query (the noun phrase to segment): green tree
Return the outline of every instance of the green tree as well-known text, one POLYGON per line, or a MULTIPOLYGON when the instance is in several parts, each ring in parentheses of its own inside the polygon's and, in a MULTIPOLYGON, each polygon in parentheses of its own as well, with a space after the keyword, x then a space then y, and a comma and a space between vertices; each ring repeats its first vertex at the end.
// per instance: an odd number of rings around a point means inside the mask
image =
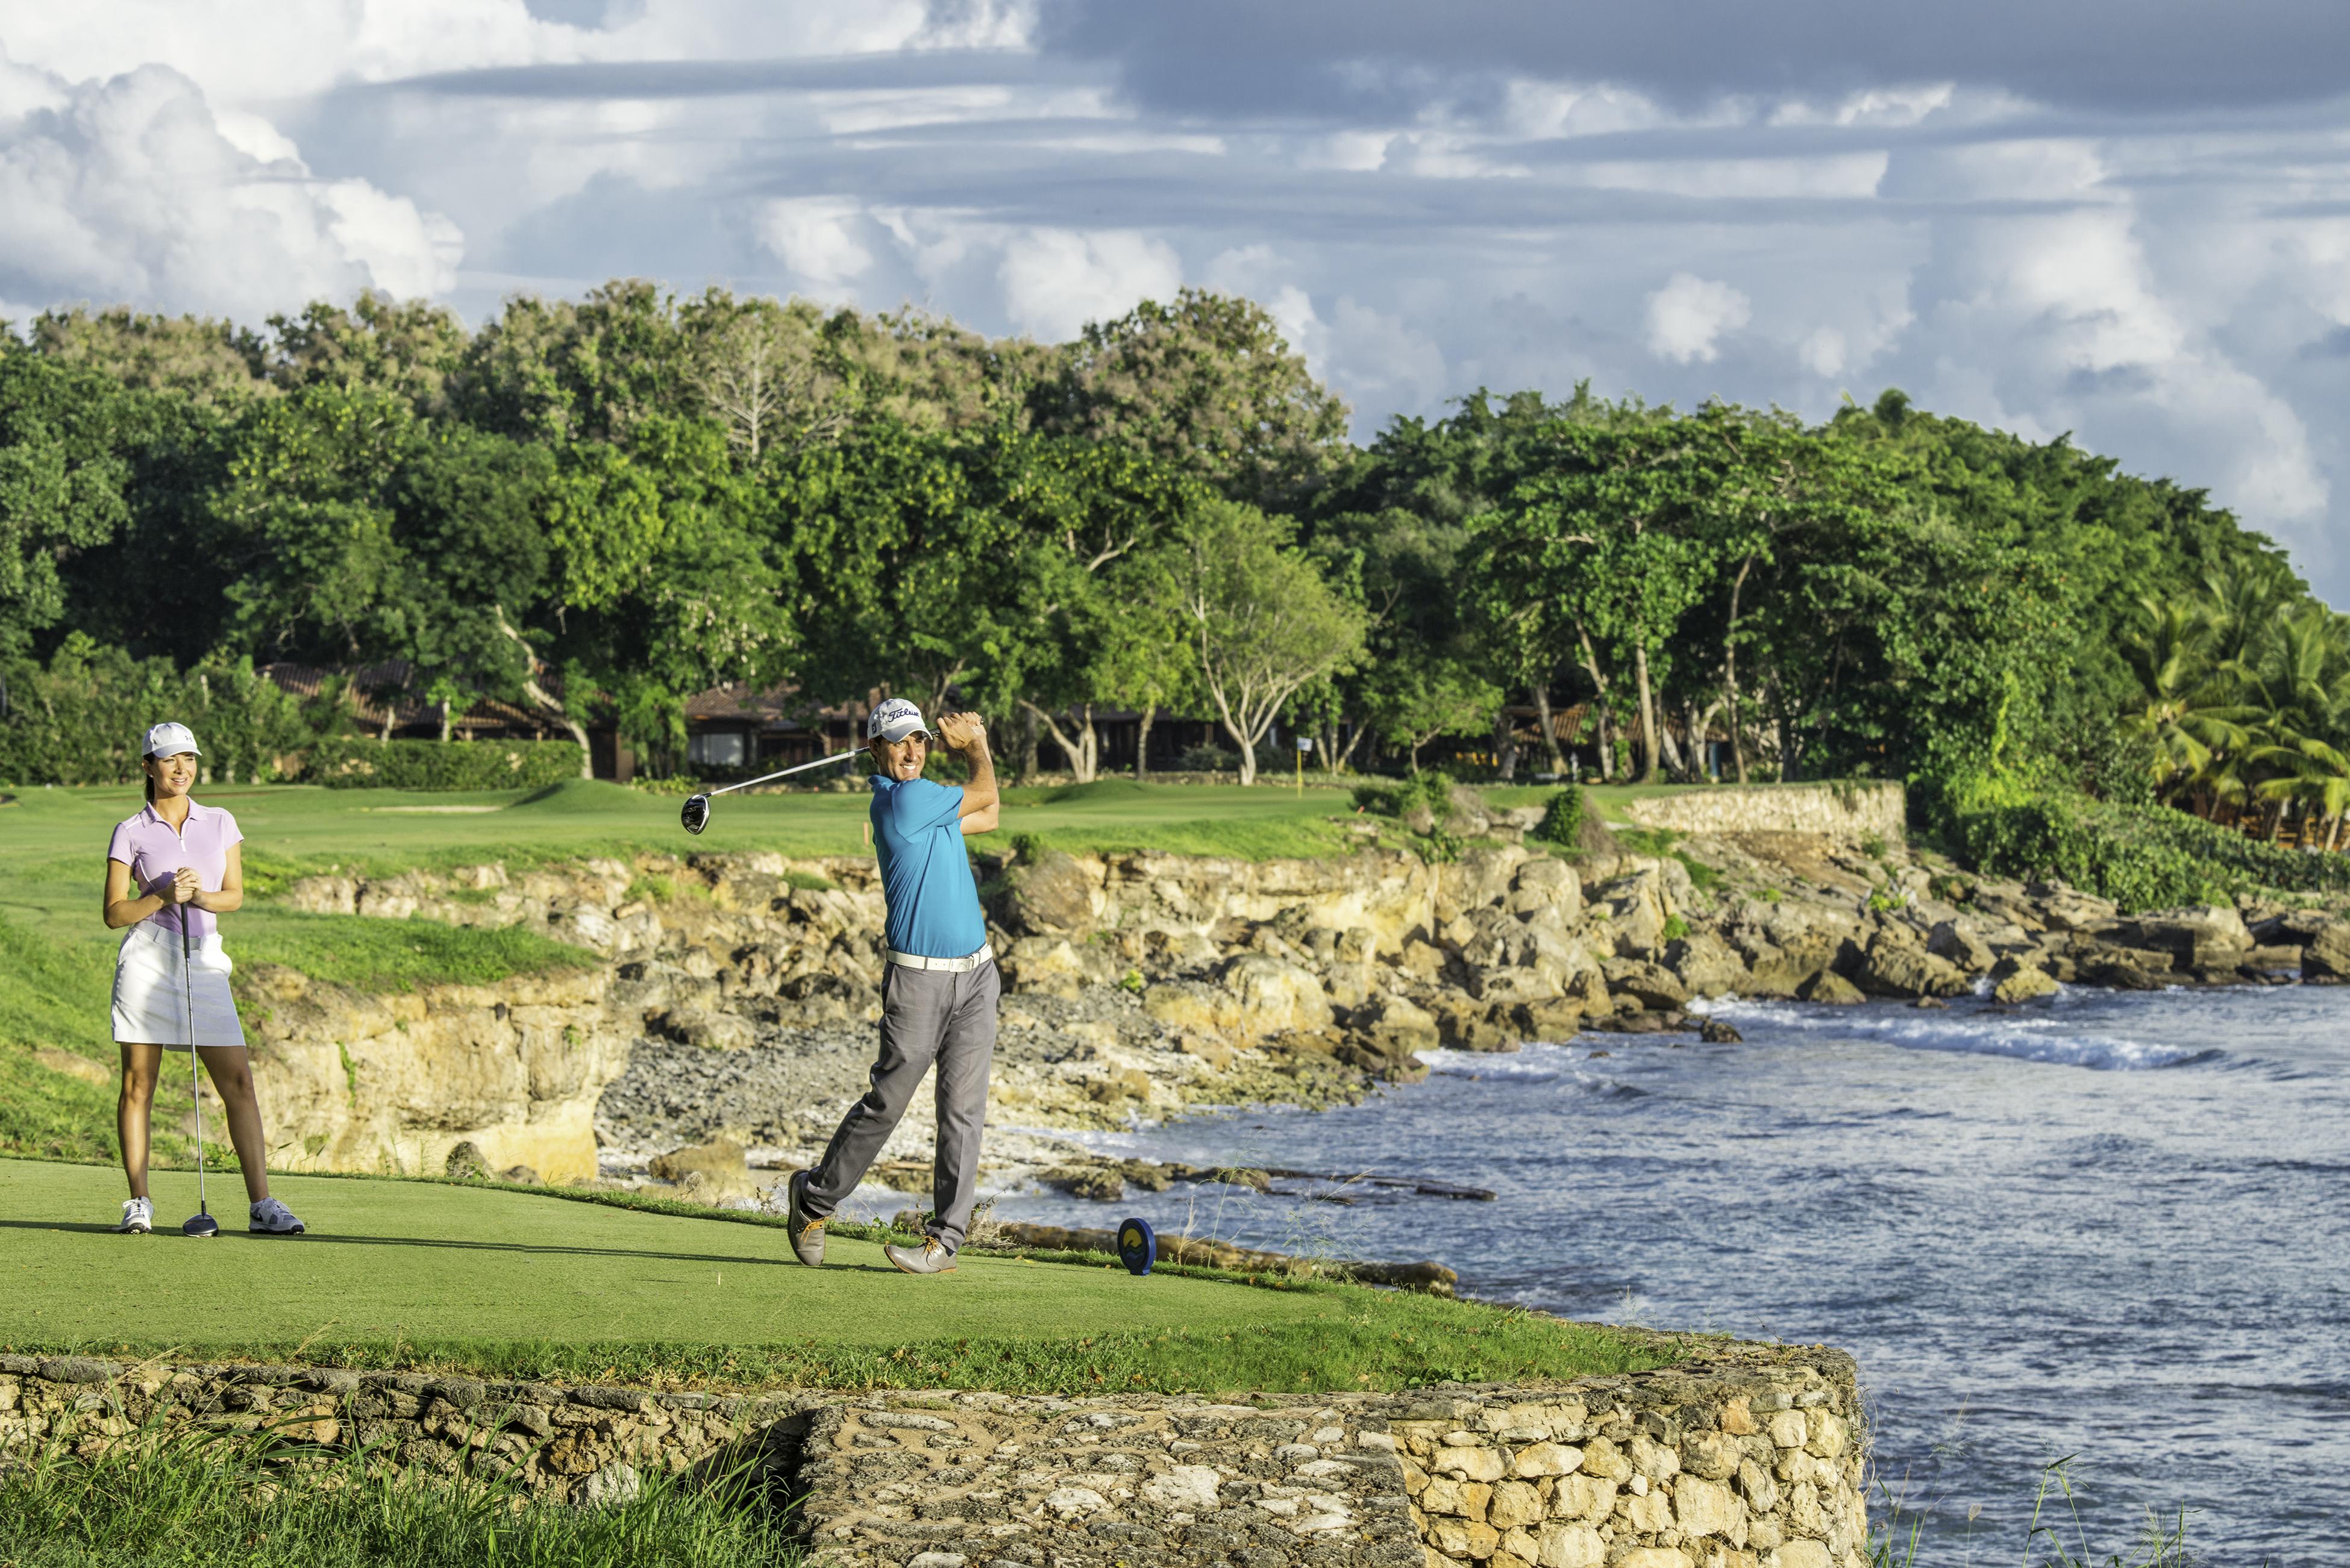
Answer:
POLYGON ((1681 617, 1702 597, 1718 557, 1700 521, 1703 479, 1689 434, 1673 423, 1621 431, 1566 423, 1553 430, 1543 452, 1544 470, 1521 483, 1505 505, 1471 522, 1483 547, 1479 570, 1487 600, 1502 617, 1512 598, 1538 597, 1551 606, 1547 615, 1574 625, 1579 639, 1622 650, 1631 665, 1641 746, 1641 782, 1656 781, 1662 761, 1653 667, 1679 629, 1681 617))
POLYGON ((638 423, 629 450, 595 442, 571 448, 546 485, 551 617, 532 634, 515 627, 508 636, 528 645, 532 700, 575 728, 595 691, 609 703, 621 732, 650 753, 674 758, 684 743, 683 703, 692 693, 724 683, 768 684, 798 661, 800 620, 777 531, 775 495, 735 471, 723 433, 712 423, 648 418, 638 423), (550 666, 566 672, 559 702, 539 677, 550 666))
POLYGON ((1188 624, 1200 686, 1240 753, 1240 782, 1246 786, 1256 780, 1256 748, 1285 705, 1308 683, 1347 669, 1362 653, 1364 613, 1332 589, 1305 554, 1294 546, 1291 521, 1242 504, 1217 501, 1199 507, 1181 530, 1178 603, 1188 624))
POLYGON ((165 392, 209 406, 234 407, 254 398, 272 395, 276 389, 267 378, 269 346, 263 335, 226 321, 186 316, 173 317, 140 313, 120 307, 95 312, 83 307, 45 312, 32 320, 29 334, 34 352, 54 362, 95 371, 124 389, 165 392))
POLYGON ((1292 504, 1322 480, 1345 455, 1345 404, 1315 380, 1263 307, 1244 299, 1186 287, 1170 305, 1146 300, 1117 321, 1089 324, 1068 350, 1059 374, 1035 387, 1035 406, 1040 429, 1135 447, 1233 497, 1270 506, 1292 504))
POLYGON ((402 400, 420 414, 435 414, 445 409, 447 379, 459 368, 469 338, 462 321, 445 306, 421 300, 403 302, 369 289, 361 293, 349 308, 317 300, 295 315, 269 317, 276 337, 266 358, 270 381, 287 390, 317 386, 380 391, 402 400))
POLYGON ((21 656, 36 636, 60 622, 68 609, 63 563, 111 539, 130 515, 123 493, 130 471, 118 452, 123 397, 103 376, 92 370, 50 363, 19 350, 0 351, 0 657, 21 656))

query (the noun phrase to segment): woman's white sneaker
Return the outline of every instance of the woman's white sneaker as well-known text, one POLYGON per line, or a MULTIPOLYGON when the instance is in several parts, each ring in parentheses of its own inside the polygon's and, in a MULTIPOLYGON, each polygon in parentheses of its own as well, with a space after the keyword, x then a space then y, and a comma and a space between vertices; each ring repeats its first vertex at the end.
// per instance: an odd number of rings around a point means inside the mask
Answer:
POLYGON ((257 1234, 302 1234, 305 1230, 304 1223, 273 1196, 252 1203, 249 1211, 249 1231, 257 1234))
POLYGON ((127 1199, 123 1205, 121 1220, 115 1229, 118 1233, 151 1234, 152 1228, 152 1208, 151 1199, 141 1197, 127 1199))

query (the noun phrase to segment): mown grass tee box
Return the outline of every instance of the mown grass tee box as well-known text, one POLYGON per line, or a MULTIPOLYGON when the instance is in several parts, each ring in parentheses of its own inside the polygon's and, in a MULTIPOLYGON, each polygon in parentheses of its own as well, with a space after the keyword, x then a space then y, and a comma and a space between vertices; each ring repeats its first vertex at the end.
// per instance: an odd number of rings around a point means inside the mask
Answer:
MULTIPOLYGON (((821 1270, 796 1263, 779 1223, 757 1216, 696 1216, 499 1189, 351 1178, 277 1178, 273 1185, 312 1227, 303 1238, 252 1238, 232 1221, 213 1241, 188 1241, 168 1225, 144 1238, 108 1231, 121 1179, 104 1168, 0 1160, 0 1346, 12 1350, 434 1367, 483 1375, 732 1386, 955 1386, 1026 1391, 1393 1388, 1433 1382, 1557 1378, 1653 1366, 1672 1358, 1649 1338, 1441 1299, 1312 1282, 1245 1282, 1187 1270, 1134 1277, 1107 1259, 1071 1263, 968 1253, 952 1274, 919 1279, 898 1273, 869 1238, 834 1237, 821 1270)), ((195 1210, 193 1175, 168 1172, 154 1183, 160 1218, 195 1210)))

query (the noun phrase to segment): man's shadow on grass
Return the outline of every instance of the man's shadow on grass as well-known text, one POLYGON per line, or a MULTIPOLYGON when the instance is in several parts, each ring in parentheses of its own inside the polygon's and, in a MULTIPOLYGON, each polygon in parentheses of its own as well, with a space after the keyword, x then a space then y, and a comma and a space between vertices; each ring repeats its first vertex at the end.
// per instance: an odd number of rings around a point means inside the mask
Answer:
MULTIPOLYGON (((631 1259, 745 1266, 784 1266, 792 1260, 736 1255, 698 1254, 630 1249, 471 1241, 459 1239, 313 1233, 279 1237, 233 1231, 224 1228, 219 1236, 269 1241, 285 1245, 344 1245, 423 1248, 506 1252, 537 1255, 631 1259)), ((102 1223, 12 1220, 0 1220, 0 1229, 31 1230, 109 1235, 118 1233, 113 1226, 102 1223)), ((893 1268, 874 1264, 829 1264, 835 1272, 897 1272, 893 1268)), ((154 1233, 168 1237, 172 1230, 164 1226, 154 1233)))

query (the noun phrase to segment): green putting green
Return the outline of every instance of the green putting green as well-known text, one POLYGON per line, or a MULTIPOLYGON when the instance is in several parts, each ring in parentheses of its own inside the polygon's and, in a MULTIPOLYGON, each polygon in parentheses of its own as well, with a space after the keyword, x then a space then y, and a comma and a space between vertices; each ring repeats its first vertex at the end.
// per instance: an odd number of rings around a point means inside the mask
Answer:
POLYGON ((193 1176, 177 1171, 156 1177, 157 1231, 145 1237, 111 1234, 121 1179, 105 1167, 0 1161, 0 1350, 289 1361, 717 1386, 960 1386, 1027 1391, 1388 1388, 1435 1382, 1554 1378, 1651 1367, 1677 1358, 1682 1347, 1652 1336, 1421 1296, 1320 1282, 1253 1283, 1183 1271, 1137 1278, 1101 1261, 970 1255, 954 1273, 920 1279, 896 1272, 873 1241, 834 1236, 823 1269, 797 1265, 779 1224, 651 1212, 536 1193, 397 1180, 286 1177, 272 1185, 312 1228, 302 1237, 252 1237, 244 1231, 242 1191, 233 1176, 214 1184, 217 1238, 192 1241, 177 1230, 196 1205, 193 1176))

